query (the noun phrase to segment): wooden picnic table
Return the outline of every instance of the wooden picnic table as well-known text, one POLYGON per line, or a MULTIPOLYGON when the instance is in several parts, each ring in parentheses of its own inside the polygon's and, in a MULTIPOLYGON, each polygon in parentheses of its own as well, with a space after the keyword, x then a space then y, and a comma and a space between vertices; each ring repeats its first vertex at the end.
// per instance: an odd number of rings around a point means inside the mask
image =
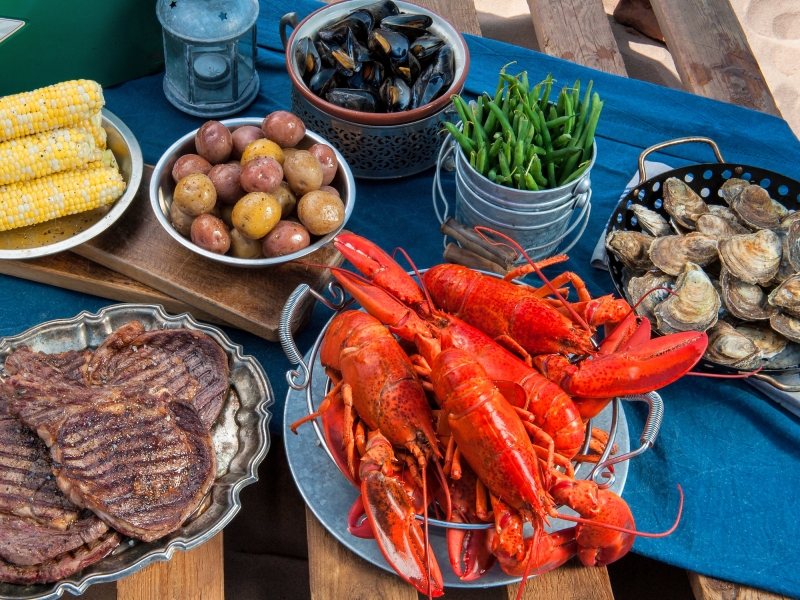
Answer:
MULTIPOLYGON (((734 12, 727 0, 650 0, 686 91, 778 115, 774 101, 734 12)), ((602 0, 528 0, 534 28, 542 52, 610 73, 628 76, 603 7, 602 0)), ((387 600, 416 600, 417 592, 397 576, 384 571, 359 558, 332 537, 307 508, 306 515, 311 595, 314 600, 383 598, 387 600)), ((192 552, 178 552, 169 563, 157 563, 117 583, 117 600, 139 600, 167 598, 174 600, 219 600, 224 599, 222 533, 192 552)), ((525 600, 614 600, 607 568, 585 568, 573 560, 561 567, 529 581, 524 592, 525 600)), ((693 592, 698 600, 781 600, 782 596, 688 572, 693 592)), ((414 0, 447 18, 460 31, 476 35, 481 32, 474 4, 463 0, 414 0)), ((516 598, 518 586, 513 584, 505 589, 506 598, 516 598)))

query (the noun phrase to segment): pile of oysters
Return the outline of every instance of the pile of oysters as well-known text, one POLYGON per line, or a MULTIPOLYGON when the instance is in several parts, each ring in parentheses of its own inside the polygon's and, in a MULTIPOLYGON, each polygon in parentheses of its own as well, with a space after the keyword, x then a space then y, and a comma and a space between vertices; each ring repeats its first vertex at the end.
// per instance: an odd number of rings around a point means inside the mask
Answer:
POLYGON ((647 317, 659 331, 665 334, 689 330, 708 331, 709 343, 705 358, 722 365, 744 370, 760 367, 767 369, 787 369, 800 365, 800 212, 792 212, 771 197, 764 188, 736 178, 727 179, 718 193, 728 206, 708 204, 681 180, 669 177, 663 184, 663 207, 671 218, 668 223, 660 214, 640 205, 629 206, 643 231, 610 231, 606 239, 606 248, 623 263, 623 287, 631 305, 643 300, 636 309, 637 314, 647 317))
POLYGON ((305 37, 299 40, 295 48, 294 59, 299 72, 310 91, 337 106, 362 112, 397 112, 415 109, 431 102, 445 93, 453 82, 455 75, 455 56, 452 46, 428 31, 433 21, 429 15, 402 13, 392 0, 384 0, 360 8, 324 27, 313 37, 305 37))

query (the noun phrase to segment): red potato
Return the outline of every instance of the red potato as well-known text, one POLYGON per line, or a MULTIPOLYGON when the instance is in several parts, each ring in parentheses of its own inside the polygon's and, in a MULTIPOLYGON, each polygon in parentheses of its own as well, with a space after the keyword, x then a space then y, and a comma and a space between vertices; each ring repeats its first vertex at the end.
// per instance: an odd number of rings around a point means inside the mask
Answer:
POLYGON ((173 226, 179 233, 185 237, 189 237, 190 235, 191 228, 194 217, 190 216, 179 209, 177 203, 173 202, 170 207, 170 221, 173 226))
POLYGON ((266 137, 276 143, 283 148, 288 148, 296 146, 305 136, 306 129, 301 119, 292 113, 285 111, 276 111, 267 116, 262 123, 261 128, 266 137))
POLYGON ((231 134, 225 125, 217 121, 208 121, 199 129, 195 137, 195 144, 198 154, 213 164, 225 163, 230 158, 233 147, 231 134))
POLYGON ((310 243, 310 236, 308 230, 300 224, 295 222, 281 220, 263 239, 262 247, 264 256, 268 258, 288 255, 308 247, 310 243))
POLYGON ((246 193, 240 182, 242 169, 238 164, 230 163, 214 165, 207 175, 212 182, 216 191, 218 201, 225 204, 234 204, 246 193))
POLYGON ((225 254, 230 247, 231 241, 230 233, 227 227, 221 219, 209 214, 203 214, 196 218, 192 224, 191 229, 191 239, 194 244, 206 250, 219 254, 225 254))
POLYGON ((324 144, 315 144, 307 150, 316 157, 322 167, 323 173, 322 185, 328 186, 333 180, 338 168, 338 162, 335 153, 331 147, 324 144))
POLYGON ((280 186, 284 174, 281 166, 274 158, 263 156, 259 156, 248 162, 242 169, 240 181, 242 188, 248 192, 257 192, 270 193, 280 186))
POLYGON ((188 175, 197 173, 201 173, 207 175, 213 166, 204 158, 196 154, 186 154, 177 159, 172 169, 172 174, 173 178, 176 183, 188 175))
POLYGON ((266 137, 260 127, 248 125, 247 126, 243 126, 233 131, 232 136, 233 149, 232 151, 231 158, 240 159, 247 145, 256 140, 266 137))
POLYGON ((341 195, 337 189, 329 185, 324 185, 320 186, 319 191, 323 191, 331 193, 340 198, 341 198, 341 195))

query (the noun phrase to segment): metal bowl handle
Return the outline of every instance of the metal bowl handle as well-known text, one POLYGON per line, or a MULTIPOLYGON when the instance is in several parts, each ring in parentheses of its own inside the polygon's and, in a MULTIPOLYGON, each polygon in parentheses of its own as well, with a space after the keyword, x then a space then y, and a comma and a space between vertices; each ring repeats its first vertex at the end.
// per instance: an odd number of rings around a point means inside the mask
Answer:
POLYGON ((709 138, 705 137, 692 136, 690 137, 680 138, 656 144, 644 150, 641 154, 638 161, 639 179, 640 183, 647 180, 645 162, 646 157, 650 154, 667 147, 688 143, 702 142, 710 145, 718 162, 723 163, 725 162, 716 143, 709 138))
POLYGON ((290 24, 293 30, 298 24, 299 20, 297 13, 291 12, 284 15, 281 19, 279 25, 279 32, 283 48, 286 49, 288 43, 288 39, 286 33, 286 26, 290 24))
POLYGON ((644 453, 654 445, 663 420, 664 408, 661 396, 654 391, 649 393, 625 396, 620 399, 627 401, 640 401, 647 402, 649 406, 649 412, 640 439, 640 445, 637 449, 624 454, 607 459, 597 464, 590 475, 590 479, 595 480, 599 487, 606 488, 613 484, 614 478, 613 473, 606 472, 606 467, 631 459, 644 453), (607 480, 602 483, 597 483, 597 477, 602 473, 607 480))
POLYGON ((286 373, 286 379, 288 384, 292 389, 300 391, 306 388, 310 382, 308 367, 294 341, 292 334, 292 328, 296 310, 303 302, 308 294, 312 291, 308 284, 300 284, 289 297, 280 314, 279 329, 280 343, 290 362, 299 367, 300 371, 293 369, 286 373))

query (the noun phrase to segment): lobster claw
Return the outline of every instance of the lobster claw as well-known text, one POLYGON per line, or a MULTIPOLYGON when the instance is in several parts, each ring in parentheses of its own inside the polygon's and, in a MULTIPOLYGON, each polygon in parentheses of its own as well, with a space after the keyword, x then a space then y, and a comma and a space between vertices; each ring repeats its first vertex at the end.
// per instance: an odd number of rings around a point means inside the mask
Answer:
POLYGON ((476 580, 484 576, 494 565, 495 558, 491 550, 493 534, 493 529, 468 530, 449 528, 446 535, 449 559, 454 573, 462 580, 468 582, 476 580))
POLYGON ((370 436, 360 469, 361 485, 361 495, 365 510, 380 550, 387 561, 401 577, 421 592, 427 594, 429 585, 431 595, 437 597, 443 595, 443 579, 436 559, 426 542, 421 526, 415 517, 415 511, 403 485, 393 474, 392 463, 394 456, 390 443, 382 434, 376 432, 370 436))

